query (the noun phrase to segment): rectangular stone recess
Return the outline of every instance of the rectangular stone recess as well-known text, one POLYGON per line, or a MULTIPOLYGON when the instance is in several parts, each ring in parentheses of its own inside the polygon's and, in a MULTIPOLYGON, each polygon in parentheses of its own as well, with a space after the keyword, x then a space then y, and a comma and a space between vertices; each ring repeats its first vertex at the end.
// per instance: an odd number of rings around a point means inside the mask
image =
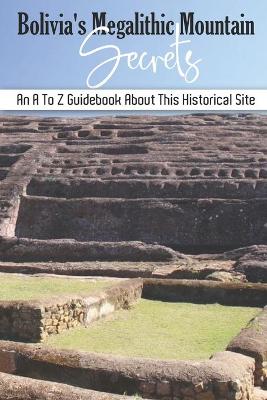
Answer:
POLYGON ((29 150, 32 146, 31 145, 23 144, 8 144, 4 145, 1 145, 0 148, 0 154, 20 154, 24 153, 29 150))
POLYGON ((179 302, 170 302, 142 299, 129 310, 117 311, 113 318, 106 319, 93 325, 89 329, 81 328, 73 330, 63 335, 54 335, 45 340, 45 345, 52 348, 111 354, 119 356, 145 358, 164 360, 207 360, 211 355, 224 350, 231 339, 257 315, 261 309, 253 307, 231 307, 215 303, 209 304, 202 304, 179 302))
POLYGON ((69 296, 53 297, 49 300, 16 302, 4 301, 0 302, 0 339, 16 340, 26 342, 40 342, 49 335, 56 334, 68 329, 81 325, 87 325, 93 321, 105 316, 120 308, 126 308, 137 300, 141 295, 143 283, 141 279, 134 279, 130 280, 126 280, 103 291, 96 292, 90 296, 69 296))
POLYGON ((71 200, 39 197, 22 197, 16 227, 16 235, 20 237, 40 239, 48 239, 71 238, 83 241, 142 241, 146 243, 157 243, 177 249, 190 252, 199 251, 215 251, 257 244, 266 243, 266 224, 267 212, 264 200, 249 200, 245 201, 212 199, 206 200, 194 200, 190 199, 178 200, 143 199, 139 200, 119 199, 75 199, 71 200))
MULTIPOLYGON (((125 393, 134 395, 138 393, 145 398, 162 399, 168 398, 173 399, 177 397, 182 400, 219 399, 234 400, 232 399, 253 400, 253 386, 254 362, 253 358, 232 352, 224 352, 214 355, 210 360, 197 362, 189 361, 163 361, 133 358, 109 356, 100 354, 52 349, 38 345, 9 342, 0 342, 0 351, 16 351, 16 374, 37 379, 66 383, 88 389, 121 394, 125 393)), ((184 301, 197 302, 202 299, 206 302, 221 302, 225 304, 259 306, 266 302, 267 294, 267 285, 237 283, 233 284, 202 281, 182 281, 146 279, 144 283, 144 297, 147 297, 147 287, 154 288, 153 296, 162 300, 184 301), (177 297, 172 297, 175 292, 177 297), (161 285, 161 291, 157 290, 161 285)), ((84 325, 109 312, 122 307, 128 308, 129 304, 140 297, 142 289, 142 279, 136 279, 127 281, 105 291, 104 295, 83 298, 82 313, 87 317, 83 319, 84 325)), ((46 319, 45 313, 49 313, 50 320, 53 309, 43 304, 42 309, 44 313, 42 317, 46 319)), ((63 298, 61 304, 65 304, 63 298)))

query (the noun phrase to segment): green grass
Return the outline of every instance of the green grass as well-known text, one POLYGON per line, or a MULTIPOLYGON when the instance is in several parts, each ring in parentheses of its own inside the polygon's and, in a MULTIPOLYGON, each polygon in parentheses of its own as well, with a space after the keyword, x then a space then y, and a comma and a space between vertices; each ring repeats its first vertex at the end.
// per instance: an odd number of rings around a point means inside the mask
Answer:
POLYGON ((0 301, 6 301, 31 300, 47 298, 54 296, 58 296, 71 294, 76 295, 85 295, 114 284, 115 283, 105 280, 99 280, 62 278, 44 277, 37 277, 21 276, 9 274, 0 274, 0 301))
POLYGON ((106 353, 127 356, 166 359, 200 359, 207 358, 215 352, 224 350, 231 339, 260 311, 256 308, 223 306, 216 304, 202 305, 186 303, 171 303, 145 300, 141 300, 134 308, 128 311, 118 311, 110 318, 95 322, 88 328, 79 328, 48 338, 46 345, 54 347, 106 353))

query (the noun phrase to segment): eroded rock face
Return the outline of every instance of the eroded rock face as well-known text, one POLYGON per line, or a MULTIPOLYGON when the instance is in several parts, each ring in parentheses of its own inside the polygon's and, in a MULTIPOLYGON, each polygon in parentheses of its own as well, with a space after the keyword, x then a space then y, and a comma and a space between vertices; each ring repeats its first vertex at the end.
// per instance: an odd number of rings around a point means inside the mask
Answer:
MULTIPOLYGON (((200 270, 200 260, 183 262, 180 253, 217 253, 242 247, 267 244, 267 163, 266 148, 267 118, 263 116, 249 115, 198 114, 175 117, 111 117, 80 119, 15 117, 0 117, 0 235, 6 238, 0 244, 0 260, 5 261, 24 261, 31 262, 54 261, 63 263, 84 261, 119 262, 159 262, 178 263, 179 267, 200 270), (65 258, 55 250, 55 240, 60 240, 57 247, 62 249, 65 258), (16 243, 15 235, 20 239, 20 244, 16 243)), ((225 259, 238 261, 235 270, 250 279, 265 281, 266 252, 259 256, 254 252, 242 260, 236 251, 225 255, 225 259)), ((229 272, 228 268, 216 266, 205 274, 221 271, 229 272)), ((171 265, 168 274, 179 274, 171 265)), ((204 276, 203 268, 199 274, 204 276)))
POLYGON ((228 350, 246 355, 254 358, 256 362, 255 385, 267 387, 267 308, 265 307, 262 312, 251 321, 250 322, 245 329, 241 330, 241 331, 230 343, 227 348, 228 350))
POLYGON ((82 389, 68 385, 51 382, 42 380, 38 380, 0 373, 0 395, 2 399, 23 400, 128 400, 132 399, 132 397, 116 395, 109 393, 103 393, 95 391, 82 389))
POLYGON ((221 282, 244 282, 246 279, 244 275, 238 274, 235 275, 232 273, 224 271, 215 271, 207 276, 206 279, 209 280, 221 282))
POLYGON ((259 246, 255 247, 249 251, 238 260, 235 267, 235 270, 242 273, 246 276, 249 281, 256 282, 260 282, 267 283, 267 246, 259 246))

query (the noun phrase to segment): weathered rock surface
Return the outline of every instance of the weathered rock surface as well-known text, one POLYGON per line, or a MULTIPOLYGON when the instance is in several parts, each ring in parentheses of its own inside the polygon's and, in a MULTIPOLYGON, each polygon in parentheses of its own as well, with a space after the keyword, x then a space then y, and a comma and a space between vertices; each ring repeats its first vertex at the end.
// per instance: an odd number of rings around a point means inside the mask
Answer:
POLYGON ((267 387, 267 307, 265 307, 263 311, 249 323, 247 327, 240 332, 230 343, 227 348, 230 351, 237 352, 254 358, 256 362, 256 372, 255 374, 256 384, 261 386, 264 385, 267 387))
POLYGON ((95 391, 77 388, 73 386, 40 380, 38 380, 11 375, 0 373, 0 399, 25 400, 124 400, 131 399, 130 397, 117 395, 108 393, 103 393, 95 391))
POLYGON ((249 251, 238 260, 235 267, 235 270, 244 274, 249 281, 256 282, 262 282, 267 283, 267 246, 259 246, 255 247, 249 251))
MULTIPOLYGON (((164 117, 148 116, 110 117, 78 119, 21 117, 0 117, 0 235, 4 238, 0 246, 0 262, 29 263, 55 262, 59 264, 53 268, 63 271, 67 269, 66 262, 152 262, 159 263, 152 273, 156 276, 162 276, 161 266, 165 268, 165 275, 169 277, 204 277, 213 272, 240 272, 249 280, 266 282, 266 252, 260 257, 255 251, 241 259, 242 251, 233 250, 242 247, 265 245, 267 241, 267 161, 266 153, 267 134, 267 117, 260 115, 196 114, 192 115, 164 117), (181 262, 181 253, 207 253, 207 267, 204 267, 204 258, 187 258, 187 262, 181 262), (234 268, 221 264, 218 268, 218 262, 227 261, 238 261, 234 268), (217 258, 209 253, 222 253, 229 252, 217 258)), ((152 272, 149 266, 139 274, 147 276, 152 272)), ((105 269, 114 275, 113 265, 105 269)), ((87 269, 76 266, 81 273, 87 269)), ((96 269, 88 265, 87 271, 96 269)), ((38 270, 39 265, 29 267, 38 270)), ((73 265, 69 271, 75 274, 73 265)))
MULTIPOLYGON (((167 261, 178 259, 178 254, 171 249, 164 246, 147 244, 140 242, 107 242, 103 241, 95 242, 80 242, 73 240, 65 239, 51 240, 19 239, 10 241, 10 239, 1 237, 0 259, 4 261, 15 261, 19 262, 28 261, 54 261, 58 262, 79 261, 161 261, 167 261)), ((185 256, 179 255, 180 259, 185 256)))
POLYGON ((236 282, 241 281, 241 282, 246 280, 245 276, 240 274, 239 276, 238 274, 234 275, 233 273, 221 271, 215 271, 207 276, 206 279, 208 280, 224 282, 236 282))
POLYGON ((267 391, 262 389, 258 387, 257 386, 254 390, 254 399, 257 400, 267 400, 267 391))
POLYGON ((159 399, 165 399, 167 396, 172 399, 178 398, 182 400, 187 400, 188 396, 193 400, 224 398, 228 400, 236 399, 245 400, 253 400, 253 382, 254 360, 241 354, 237 354, 230 352, 223 352, 215 354, 210 360, 196 361, 164 361, 136 358, 118 357, 102 354, 56 350, 44 347, 40 349, 34 345, 26 345, 9 342, 1 342, 1 349, 15 349, 20 360, 17 373, 26 376, 37 379, 52 379, 57 382, 63 383, 67 381, 71 384, 89 389, 118 393, 139 394, 146 398, 159 399))

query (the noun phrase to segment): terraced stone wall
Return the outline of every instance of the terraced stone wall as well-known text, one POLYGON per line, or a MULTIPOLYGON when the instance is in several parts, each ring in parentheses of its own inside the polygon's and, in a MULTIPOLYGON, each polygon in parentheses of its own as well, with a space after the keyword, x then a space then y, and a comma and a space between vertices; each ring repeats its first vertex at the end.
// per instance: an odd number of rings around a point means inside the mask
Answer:
POLYGON ((140 241, 151 244, 155 243, 184 251, 215 251, 240 247, 254 244, 257 237, 257 243, 265 243, 267 236, 265 217, 265 200, 247 200, 189 199, 178 200, 170 199, 144 199, 69 199, 71 200, 27 196, 22 198, 16 229, 16 236, 38 239, 52 239, 69 238, 81 241, 117 242, 124 241, 140 241))
POLYGON ((157 243, 191 253, 222 251, 239 247, 267 243, 266 211, 267 185, 266 131, 267 121, 265 116, 247 115, 204 115, 196 114, 182 116, 160 117, 155 116, 107 117, 80 119, 23 118, 1 117, 0 122, 0 236, 35 238, 71 238, 86 241, 90 240, 113 242, 124 240, 135 240, 147 243, 157 243))

